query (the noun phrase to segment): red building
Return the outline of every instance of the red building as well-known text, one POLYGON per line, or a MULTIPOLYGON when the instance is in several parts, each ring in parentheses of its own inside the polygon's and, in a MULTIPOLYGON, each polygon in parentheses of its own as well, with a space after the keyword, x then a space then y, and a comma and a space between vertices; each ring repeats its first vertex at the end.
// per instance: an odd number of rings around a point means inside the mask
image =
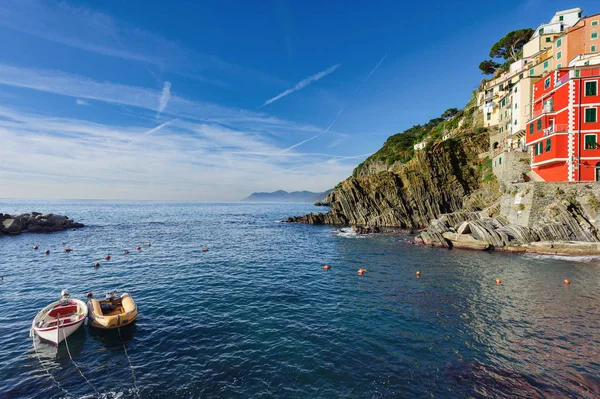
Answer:
POLYGON ((599 83, 600 77, 600 68, 597 64, 595 67, 575 67, 557 70, 544 77, 533 86, 532 118, 528 121, 525 142, 531 148, 532 170, 546 181, 600 181, 600 149, 599 143, 600 127, 599 115, 600 101, 599 83))

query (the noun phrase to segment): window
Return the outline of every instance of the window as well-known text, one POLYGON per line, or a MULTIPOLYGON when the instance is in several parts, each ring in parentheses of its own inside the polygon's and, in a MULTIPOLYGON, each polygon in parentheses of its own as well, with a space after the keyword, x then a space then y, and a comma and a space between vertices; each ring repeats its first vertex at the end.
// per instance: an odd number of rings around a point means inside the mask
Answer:
POLYGON ((531 68, 529 71, 529 75, 531 76, 534 75, 534 68, 531 68))
POLYGON ((518 89, 518 86, 515 86, 514 91, 514 93, 517 93, 518 89))
POLYGON ((591 26, 598 26, 599 23, 598 20, 593 21, 591 22, 591 26))
POLYGON ((501 91, 505 90, 504 89, 504 84, 500 84, 499 89, 501 91))
POLYGON ((562 64, 558 63, 560 64, 557 64, 556 68, 559 69, 562 67, 562 64))
POLYGON ((557 57, 557 60, 562 58, 562 53, 560 50, 557 54, 556 59, 557 57))
POLYGON ((593 40, 598 38, 598 32, 595 32, 591 33, 591 39, 593 40))
POLYGON ((518 122, 517 120, 514 120, 514 125, 516 126, 518 122))
POLYGON ((499 157, 499 165, 503 164, 502 163, 502 157, 499 157))
POLYGON ((578 18, 581 18, 581 14, 582 15, 580 11, 578 14, 578 18))
POLYGON ((491 113, 487 113, 487 119, 488 121, 491 120, 491 113))
POLYGON ((534 145, 534 155, 538 155, 539 154, 538 147, 537 143, 535 144, 534 145))
POLYGON ((541 117, 539 120, 538 118, 537 125, 537 131, 541 131, 542 127, 542 122, 541 117))
POLYGON ((558 47, 561 47, 562 43, 562 39, 558 39, 556 43, 557 48, 558 47))
POLYGON ((543 67, 544 69, 548 68, 549 62, 547 59, 545 62, 544 60, 543 67))
POLYGON ((563 21, 564 20, 564 16, 560 16, 559 19, 559 21, 563 21))
POLYGON ((547 139, 546 142, 545 151, 548 152, 551 150, 551 139, 547 139))
POLYGON ((585 149, 597 149, 597 138, 596 134, 586 134, 585 137, 585 149))
POLYGON ((597 122, 597 109, 595 108, 586 108, 585 111, 585 121, 586 123, 593 122, 597 122))
POLYGON ((545 79, 544 84, 544 89, 548 89, 550 86, 550 77, 549 77, 545 79))
POLYGON ((592 45, 590 49, 591 52, 596 52, 596 46, 594 45, 592 45))
POLYGON ((575 77, 578 78, 580 77, 580 70, 575 70, 575 77))
POLYGON ((514 108, 515 109, 519 108, 518 107, 518 103, 515 103, 514 108))
POLYGON ((523 79, 524 75, 522 72, 519 76, 519 79, 523 79))
POLYGON ((534 125, 535 124, 531 123, 529 125, 529 134, 532 135, 533 135, 534 131, 534 125))
POLYGON ((546 44, 547 43, 551 42, 551 38, 550 37, 546 37, 545 40, 546 44))
POLYGON ((585 96, 596 96, 597 94, 597 81, 587 81, 589 82, 585 82, 585 96))
POLYGON ((535 153, 535 155, 538 155, 543 153, 543 143, 541 142, 539 142, 534 145, 535 153))
POLYGON ((539 29, 539 33, 540 35, 543 34, 544 30, 544 28, 540 28, 542 29, 539 29))

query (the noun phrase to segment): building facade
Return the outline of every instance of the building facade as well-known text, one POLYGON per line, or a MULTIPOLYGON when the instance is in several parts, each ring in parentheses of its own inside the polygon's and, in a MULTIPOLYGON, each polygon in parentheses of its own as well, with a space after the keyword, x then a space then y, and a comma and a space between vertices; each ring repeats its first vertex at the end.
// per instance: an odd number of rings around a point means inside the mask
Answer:
POLYGON ((532 115, 527 124, 525 135, 525 143, 530 147, 532 171, 546 181, 600 181, 600 148, 598 144, 600 132, 599 112, 600 106, 599 84, 600 80, 600 65, 581 65, 558 70, 546 75, 533 85, 532 115))

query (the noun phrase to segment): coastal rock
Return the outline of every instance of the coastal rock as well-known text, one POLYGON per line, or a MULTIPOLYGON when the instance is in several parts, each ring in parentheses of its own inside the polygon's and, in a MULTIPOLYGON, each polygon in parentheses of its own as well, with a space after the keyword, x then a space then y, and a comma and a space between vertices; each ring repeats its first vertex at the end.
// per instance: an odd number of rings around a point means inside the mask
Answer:
POLYGON ((1 214, 2 223, 0 225, 0 233, 7 234, 18 234, 24 232, 47 232, 58 231, 70 228, 77 228, 84 227, 83 223, 74 222, 66 216, 51 214, 43 214, 36 212, 32 212, 16 216, 12 216, 7 214, 1 214))
POLYGON ((453 247, 457 248, 468 249, 481 250, 485 250, 490 248, 490 244, 488 242, 474 238, 471 234, 461 234, 449 232, 446 232, 442 234, 444 238, 451 242, 453 247))

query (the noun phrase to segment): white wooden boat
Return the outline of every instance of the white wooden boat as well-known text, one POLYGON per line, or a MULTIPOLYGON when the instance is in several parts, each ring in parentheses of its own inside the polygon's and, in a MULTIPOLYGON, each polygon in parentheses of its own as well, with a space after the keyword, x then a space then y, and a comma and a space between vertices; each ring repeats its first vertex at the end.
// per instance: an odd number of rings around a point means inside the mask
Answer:
POLYGON ((31 337, 35 334, 42 339, 53 343, 57 345, 72 334, 87 321, 88 312, 88 308, 84 302, 80 300, 70 298, 67 290, 61 292, 61 299, 48 305, 39 312, 33 320, 30 332, 31 337))

